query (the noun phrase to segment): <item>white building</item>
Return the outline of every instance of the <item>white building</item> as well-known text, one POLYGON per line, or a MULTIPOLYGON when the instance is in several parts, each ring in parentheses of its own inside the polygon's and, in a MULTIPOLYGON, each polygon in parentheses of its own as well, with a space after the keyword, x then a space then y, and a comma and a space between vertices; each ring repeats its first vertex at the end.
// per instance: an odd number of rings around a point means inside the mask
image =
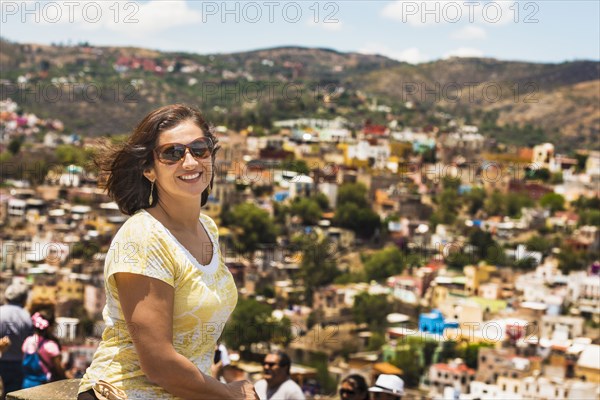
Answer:
POLYGON ((350 159, 356 159, 360 161, 373 161, 373 168, 384 169, 391 154, 391 152, 389 144, 383 144, 371 145, 368 141, 361 140, 357 144, 348 146, 347 153, 347 157, 350 159))
POLYGON ((569 273, 567 287, 568 288, 567 297, 581 312, 600 314, 600 276, 594 275, 589 275, 585 272, 579 270, 578 272, 569 273))

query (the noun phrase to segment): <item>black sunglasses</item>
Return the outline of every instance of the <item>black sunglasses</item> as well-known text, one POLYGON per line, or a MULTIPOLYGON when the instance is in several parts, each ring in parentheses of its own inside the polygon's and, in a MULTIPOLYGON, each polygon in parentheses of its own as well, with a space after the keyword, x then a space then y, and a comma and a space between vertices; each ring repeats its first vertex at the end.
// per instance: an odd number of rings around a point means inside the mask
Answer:
POLYGON ((279 364, 275 362, 263 362, 263 366, 268 366, 272 368, 273 367, 279 364))
POLYGON ((342 396, 347 395, 352 396, 356 394, 356 391, 352 390, 344 389, 340 389, 339 392, 340 396, 342 396))
POLYGON ((187 149, 195 159, 206 159, 211 155, 214 149, 213 141, 208 137, 201 137, 186 145, 178 143, 170 143, 162 145, 156 148, 154 152, 158 160, 163 163, 168 165, 172 165, 179 162, 184 159, 187 149))

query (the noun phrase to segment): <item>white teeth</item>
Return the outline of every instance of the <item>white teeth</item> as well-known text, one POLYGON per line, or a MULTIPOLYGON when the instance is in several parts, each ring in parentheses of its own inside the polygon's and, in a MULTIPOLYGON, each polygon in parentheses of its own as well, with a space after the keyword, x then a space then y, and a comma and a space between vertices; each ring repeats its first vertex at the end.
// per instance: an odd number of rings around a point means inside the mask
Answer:
POLYGON ((195 174, 192 174, 180 176, 180 179, 185 180, 192 180, 197 178, 201 174, 197 173, 193 173, 195 174))

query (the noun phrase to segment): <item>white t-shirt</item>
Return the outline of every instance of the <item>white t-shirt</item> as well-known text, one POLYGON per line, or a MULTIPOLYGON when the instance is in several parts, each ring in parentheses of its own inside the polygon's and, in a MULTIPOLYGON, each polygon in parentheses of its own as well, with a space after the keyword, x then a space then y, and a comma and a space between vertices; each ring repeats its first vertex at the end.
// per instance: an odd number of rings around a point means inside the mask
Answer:
POLYGON ((255 383, 255 390, 261 400, 305 400, 305 397, 300 387, 291 378, 285 381, 275 389, 269 389, 267 386, 267 382, 264 378, 255 383))

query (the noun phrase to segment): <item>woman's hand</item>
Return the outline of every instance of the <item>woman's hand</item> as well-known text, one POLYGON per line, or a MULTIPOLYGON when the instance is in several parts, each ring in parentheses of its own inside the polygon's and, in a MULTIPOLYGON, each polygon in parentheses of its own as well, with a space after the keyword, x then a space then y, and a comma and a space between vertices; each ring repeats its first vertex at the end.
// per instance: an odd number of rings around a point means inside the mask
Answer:
POLYGON ((235 381, 227 384, 233 394, 235 399, 244 400, 260 400, 254 389, 254 385, 249 380, 245 380, 241 381, 235 381))

